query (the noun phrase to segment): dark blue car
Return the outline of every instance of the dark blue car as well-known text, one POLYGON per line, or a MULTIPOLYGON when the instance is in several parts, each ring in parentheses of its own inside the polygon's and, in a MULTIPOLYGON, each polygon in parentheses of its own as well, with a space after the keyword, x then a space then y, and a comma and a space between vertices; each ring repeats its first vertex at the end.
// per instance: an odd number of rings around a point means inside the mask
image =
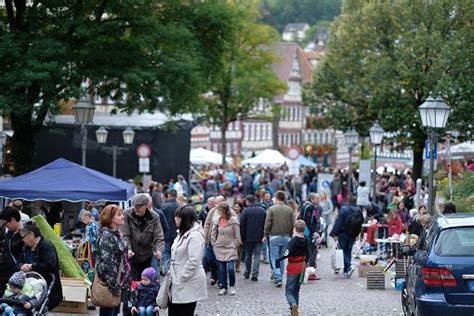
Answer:
POLYGON ((425 231, 419 239, 415 248, 401 249, 405 255, 413 255, 413 261, 407 268, 405 285, 402 291, 402 304, 405 315, 427 315, 431 316, 440 315, 447 316, 452 315, 461 316, 465 315, 474 316, 474 214, 454 214, 436 217, 428 224, 425 231))

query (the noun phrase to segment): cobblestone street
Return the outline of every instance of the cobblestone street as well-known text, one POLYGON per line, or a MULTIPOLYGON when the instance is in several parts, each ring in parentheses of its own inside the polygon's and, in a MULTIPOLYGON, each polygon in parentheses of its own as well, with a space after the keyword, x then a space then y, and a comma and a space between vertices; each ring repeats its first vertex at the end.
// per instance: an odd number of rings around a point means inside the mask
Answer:
MULTIPOLYGON (((359 278, 356 270, 350 280, 346 279, 340 275, 334 275, 330 267, 330 249, 321 249, 318 264, 317 274, 322 278, 318 281, 311 281, 307 284, 302 285, 300 293, 300 315, 333 315, 337 316, 344 315, 401 315, 400 292, 396 291, 390 287, 386 279, 386 290, 366 290, 366 278, 359 278)), ((276 288, 270 280, 270 266, 262 263, 258 283, 243 279, 243 273, 236 273, 236 296, 217 296, 217 286, 208 286, 208 299, 197 303, 196 315, 207 316, 242 315, 289 315, 289 309, 284 294, 284 287, 276 288)), ((98 311, 89 312, 89 315, 99 315, 98 311)), ((167 315, 166 309, 160 315, 167 315)), ((60 313, 51 313, 56 316, 60 313)))
MULTIPOLYGON (((301 287, 300 296, 300 315, 401 315, 400 292, 393 290, 387 283, 386 290, 366 290, 366 278, 359 278, 356 270, 351 279, 347 280, 340 275, 334 275, 330 267, 330 249, 321 249, 317 272, 322 279, 318 281, 311 281, 301 287)), ((244 279, 242 273, 237 273, 236 296, 217 296, 217 287, 208 287, 208 300, 198 303, 197 315, 290 315, 284 292, 284 287, 279 288, 274 287, 270 280, 270 266, 264 263, 261 267, 261 274, 257 283, 244 279)))

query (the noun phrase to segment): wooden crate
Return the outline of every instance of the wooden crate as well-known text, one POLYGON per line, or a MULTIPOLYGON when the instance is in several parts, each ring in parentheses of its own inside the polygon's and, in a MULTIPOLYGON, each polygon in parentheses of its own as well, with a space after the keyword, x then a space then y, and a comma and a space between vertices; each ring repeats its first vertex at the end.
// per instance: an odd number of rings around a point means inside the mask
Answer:
POLYGON ((368 272, 367 273, 367 289, 379 289, 384 290, 385 288, 385 276, 383 272, 381 271, 370 271, 368 272))

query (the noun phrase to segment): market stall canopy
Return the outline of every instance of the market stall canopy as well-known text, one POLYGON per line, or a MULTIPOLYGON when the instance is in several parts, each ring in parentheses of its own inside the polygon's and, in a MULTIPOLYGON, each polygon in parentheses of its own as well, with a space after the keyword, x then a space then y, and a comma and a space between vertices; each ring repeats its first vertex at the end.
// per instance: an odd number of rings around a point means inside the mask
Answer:
MULTIPOLYGON (((317 167, 317 164, 306 157, 302 155, 300 155, 296 160, 299 164, 300 165, 306 167, 317 167)), ((288 165, 291 159, 290 158, 286 158, 287 162, 288 165)))
MULTIPOLYGON (((202 148, 194 148, 196 149, 191 149, 190 154, 190 162, 193 164, 221 164, 222 162, 222 155, 218 153, 202 148)), ((226 162, 230 163, 233 160, 229 157, 226 157, 226 162)))
MULTIPOLYGON (((463 159, 469 156, 474 156, 474 142, 470 141, 469 141, 454 145, 453 144, 450 148, 451 158, 454 159, 463 159)), ((447 152, 443 151, 442 150, 441 155, 445 155, 446 153, 447 152)))
POLYGON ((135 189, 134 185, 85 167, 79 165, 62 158, 60 158, 36 170, 9 180, 0 182, 0 197, 11 199, 58 201, 64 200, 73 202, 84 201, 125 201, 132 197, 135 189))
POLYGON ((287 163, 287 161, 285 157, 278 151, 269 149, 266 149, 255 157, 243 160, 241 165, 247 165, 245 164, 251 165, 274 166, 279 166, 287 163))

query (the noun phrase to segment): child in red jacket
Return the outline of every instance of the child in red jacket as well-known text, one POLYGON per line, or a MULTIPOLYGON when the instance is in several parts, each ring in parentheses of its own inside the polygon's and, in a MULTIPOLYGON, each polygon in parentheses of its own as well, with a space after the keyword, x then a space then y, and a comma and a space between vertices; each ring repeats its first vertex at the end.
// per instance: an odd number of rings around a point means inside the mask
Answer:
POLYGON ((401 220, 397 210, 393 209, 389 212, 387 220, 388 228, 388 236, 391 237, 395 234, 401 235, 400 234, 402 233, 403 229, 403 225, 402 220, 401 220))
POLYGON ((309 240, 304 235, 305 223, 302 219, 295 222, 294 235, 289 242, 286 250, 283 256, 275 261, 276 268, 278 269, 282 260, 288 258, 287 271, 287 280, 285 290, 285 295, 290 306, 292 316, 298 316, 299 292, 300 288, 305 272, 307 255, 309 248, 309 240))

